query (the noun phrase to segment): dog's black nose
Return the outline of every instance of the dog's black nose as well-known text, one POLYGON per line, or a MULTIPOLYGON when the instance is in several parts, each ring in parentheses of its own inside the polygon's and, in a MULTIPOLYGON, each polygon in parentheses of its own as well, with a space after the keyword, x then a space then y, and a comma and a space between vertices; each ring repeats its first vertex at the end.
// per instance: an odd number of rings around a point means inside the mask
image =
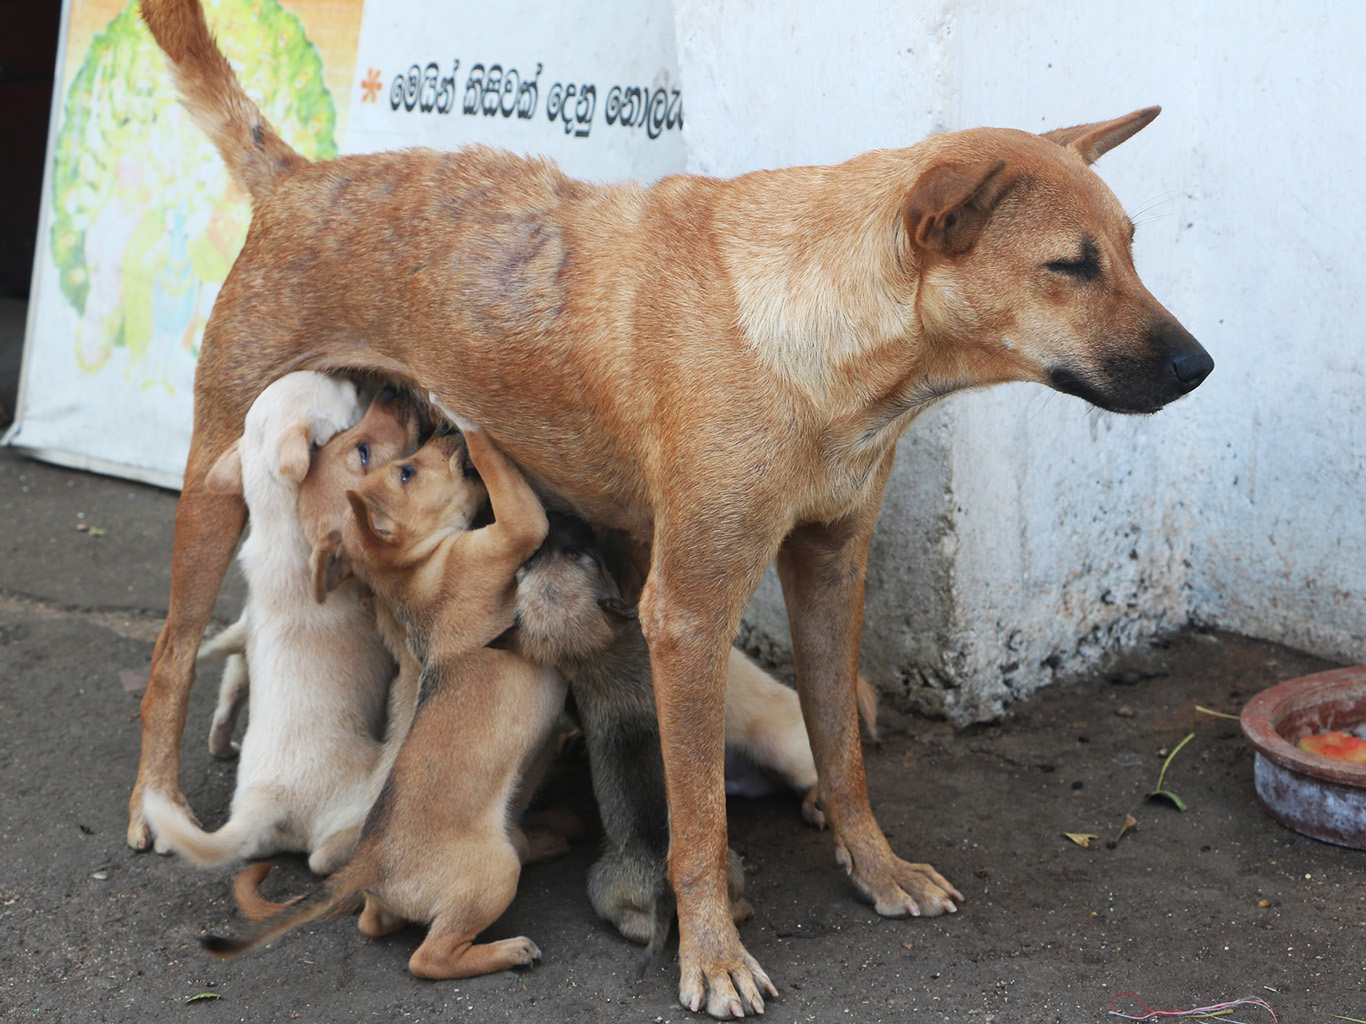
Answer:
POLYGON ((1213 359, 1203 347, 1193 343, 1193 347, 1186 348, 1173 356, 1169 365, 1170 372, 1184 393, 1193 390, 1201 384, 1211 372, 1214 366, 1213 359))

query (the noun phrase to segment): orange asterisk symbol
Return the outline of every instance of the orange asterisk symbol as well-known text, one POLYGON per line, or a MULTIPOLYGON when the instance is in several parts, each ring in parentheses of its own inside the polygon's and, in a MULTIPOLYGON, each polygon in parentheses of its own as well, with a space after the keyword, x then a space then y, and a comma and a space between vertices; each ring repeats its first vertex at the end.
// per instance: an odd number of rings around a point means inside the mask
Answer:
POLYGON ((376 102, 376 98, 383 88, 379 69, 370 68, 366 76, 360 83, 363 94, 361 102, 376 102))

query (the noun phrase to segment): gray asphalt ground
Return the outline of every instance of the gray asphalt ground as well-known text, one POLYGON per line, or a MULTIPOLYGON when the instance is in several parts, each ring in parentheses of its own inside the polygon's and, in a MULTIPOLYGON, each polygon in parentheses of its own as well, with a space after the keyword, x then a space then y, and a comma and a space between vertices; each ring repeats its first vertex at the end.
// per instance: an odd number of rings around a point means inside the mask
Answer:
MULTIPOLYGON (((1266 685, 1331 666, 1305 654, 1249 639, 1192 628, 1013 709, 1004 723, 960 732, 885 707, 882 742, 865 748, 874 808, 901 854, 936 864, 967 896, 958 915, 931 920, 882 920, 858 900, 834 861, 830 837, 802 825, 795 797, 731 799, 730 826, 757 913, 741 935, 782 991, 766 1013, 774 1021, 1030 1024, 1104 1022, 1116 995, 1137 992, 1154 1008, 1183 1009, 1246 997, 1263 998, 1286 1024, 1366 1020, 1366 855, 1296 836, 1268 818, 1252 790, 1252 756, 1235 723, 1195 712, 1196 703, 1231 712, 1266 685), (1190 731, 1196 736, 1174 760, 1166 780, 1189 810, 1148 801, 1164 757, 1190 731), (1069 831, 1100 836, 1085 849, 1062 836, 1069 831), (1115 841, 1128 813, 1139 823, 1115 841)), ((46 466, 4 449, 0 453, 0 948, 0 1021, 531 1021, 678 1022, 691 1017, 676 1005, 676 942, 642 971, 639 952, 594 917, 583 889, 593 838, 559 861, 526 869, 517 900, 489 936, 530 935, 545 955, 533 969, 456 982, 419 982, 405 968, 421 934, 411 928, 378 942, 362 938, 351 919, 317 923, 234 962, 214 962, 196 944, 201 933, 235 929, 229 870, 209 871, 125 847, 126 802, 139 750, 138 698, 167 601, 174 494, 46 466)), ((233 766, 208 757, 205 742, 215 689, 207 680, 196 687, 186 738, 182 786, 207 825, 223 822, 232 794, 233 766)), ((0 404, 12 406, 23 302, 0 299, 0 404)), ((585 766, 573 761, 557 765, 542 801, 594 816, 585 766)), ((298 893, 308 885, 306 869, 294 862, 275 872, 273 894, 298 893)), ((1242 1005, 1220 1020, 1271 1022, 1265 1009, 1242 1005)), ((233 582, 219 609, 228 622, 242 595, 233 582)))

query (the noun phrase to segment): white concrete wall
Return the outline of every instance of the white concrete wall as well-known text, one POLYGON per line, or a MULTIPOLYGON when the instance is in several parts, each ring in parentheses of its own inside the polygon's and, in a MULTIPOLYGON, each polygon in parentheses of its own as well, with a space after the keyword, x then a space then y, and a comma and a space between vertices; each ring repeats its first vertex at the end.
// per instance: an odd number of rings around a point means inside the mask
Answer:
MULTIPOLYGON (((961 722, 989 718, 1035 687, 1191 619, 1286 642, 1341 659, 1366 659, 1366 343, 1362 312, 1366 216, 1355 192, 1366 152, 1361 44, 1366 40, 1366 4, 1307 5, 1272 2, 1096 4, 1057 0, 1014 3, 890 0, 709 3, 675 0, 690 170, 725 176, 764 166, 837 161, 867 148, 910 144, 932 131, 988 124, 1044 130, 1163 103, 1163 117, 1097 165, 1139 226, 1135 258, 1149 287, 1213 353, 1217 370, 1201 390, 1152 418, 1118 417, 1031 385, 951 397, 915 424, 902 449, 875 544, 864 646, 864 667, 876 681, 961 722)), ((750 609, 746 640, 779 651, 787 641, 778 589, 770 577, 750 609)))

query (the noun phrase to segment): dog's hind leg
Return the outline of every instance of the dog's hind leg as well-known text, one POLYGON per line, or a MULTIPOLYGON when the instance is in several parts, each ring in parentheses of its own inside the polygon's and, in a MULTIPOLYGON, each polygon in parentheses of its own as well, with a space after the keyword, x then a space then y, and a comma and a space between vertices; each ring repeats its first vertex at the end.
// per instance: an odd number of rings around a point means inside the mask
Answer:
POLYGON ((143 792, 151 787, 175 802, 185 804, 179 785, 180 741, 184 729, 189 694, 194 678, 194 662, 201 638, 246 519, 246 506, 239 494, 211 491, 205 484, 206 471, 216 453, 196 459, 193 449, 176 515, 175 536, 168 615, 153 652, 149 682, 141 704, 142 742, 138 773, 129 804, 128 844, 135 849, 146 849, 153 839, 142 812, 143 792))
POLYGON ((359 930, 369 938, 379 938, 393 933, 403 928, 407 922, 391 910, 373 894, 367 894, 364 906, 358 922, 359 930))
POLYGON ((441 885, 442 905, 431 924, 427 937, 410 958, 409 969, 415 976, 432 979, 471 977, 528 965, 540 958, 540 949, 528 938, 520 937, 484 944, 473 944, 473 940, 501 915, 514 898, 521 867, 512 844, 503 836, 489 837, 483 842, 476 840, 459 852, 460 864, 447 864, 451 884, 441 885))
POLYGON ((341 829, 326 837, 309 855, 308 864, 311 871, 319 875, 328 875, 339 869, 348 859, 354 851, 361 835, 362 825, 358 823, 353 826, 341 829))
POLYGON ((857 666, 864 602, 864 584, 869 544, 877 513, 877 503, 891 463, 888 456, 872 500, 838 524, 797 528, 786 540, 776 560, 790 619, 799 695, 819 775, 820 806, 835 837, 838 858, 860 890, 883 916, 932 915, 954 911, 961 894, 929 865, 904 862, 894 854, 870 810, 855 705, 857 666))
POLYGON ((519 937, 475 945, 472 941, 475 933, 469 932, 454 933, 439 932, 435 923, 427 938, 412 955, 409 962, 409 970, 414 976, 434 980, 464 978, 493 973, 519 966, 528 966, 542 957, 539 948, 528 937, 519 937))
POLYGON ((225 662, 220 683, 217 705, 212 719, 208 741, 209 752, 216 758, 229 759, 237 756, 238 748, 232 739, 240 712, 248 693, 249 681, 245 657, 240 654, 230 654, 225 662))
POLYGON ((217 703, 211 724, 208 742, 210 753, 215 757, 227 759, 236 757, 238 750, 232 739, 238 717, 247 695, 249 683, 245 659, 245 654, 249 612, 245 608, 238 619, 215 636, 202 642, 196 657, 196 675, 217 659, 224 659, 217 703))

